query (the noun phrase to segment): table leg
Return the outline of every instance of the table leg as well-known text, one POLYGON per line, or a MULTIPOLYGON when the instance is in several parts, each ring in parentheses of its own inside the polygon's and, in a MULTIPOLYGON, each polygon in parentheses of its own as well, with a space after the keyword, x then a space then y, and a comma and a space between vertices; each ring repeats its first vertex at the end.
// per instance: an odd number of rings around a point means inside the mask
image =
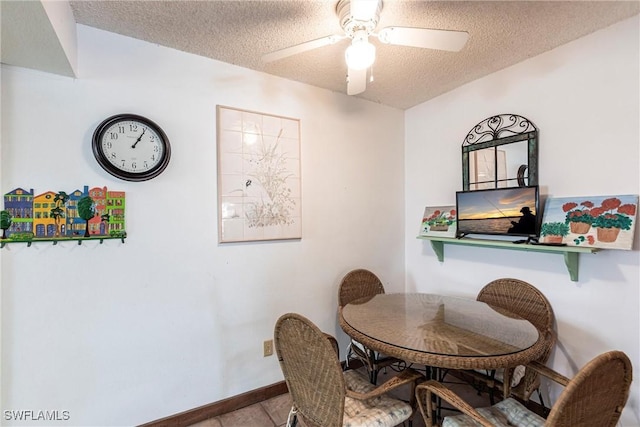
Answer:
POLYGON ((511 381, 511 377, 513 372, 513 368, 505 368, 504 370, 503 385, 503 400, 508 398, 510 397, 511 381))

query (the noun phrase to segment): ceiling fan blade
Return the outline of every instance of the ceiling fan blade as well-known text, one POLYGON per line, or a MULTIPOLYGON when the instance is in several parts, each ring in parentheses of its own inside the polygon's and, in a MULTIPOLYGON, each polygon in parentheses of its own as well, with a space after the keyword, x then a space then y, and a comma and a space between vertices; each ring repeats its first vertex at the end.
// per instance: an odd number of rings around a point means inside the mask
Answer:
POLYGON ((347 95, 355 95, 364 92, 366 89, 367 69, 357 70, 349 68, 348 70, 347 81, 347 95))
POLYGON ((345 35, 332 35, 305 42, 292 46, 271 52, 262 56, 262 62, 270 62, 282 59, 286 57, 290 56, 314 49, 333 44, 345 38, 345 35))
POLYGON ((381 42, 391 44, 450 51, 458 51, 462 49, 468 40, 469 33, 462 31, 427 29, 423 28, 395 27, 388 27, 383 29, 377 34, 381 42))
POLYGON ((367 21, 375 18, 379 6, 380 0, 350 0, 350 14, 354 19, 362 21, 367 21))

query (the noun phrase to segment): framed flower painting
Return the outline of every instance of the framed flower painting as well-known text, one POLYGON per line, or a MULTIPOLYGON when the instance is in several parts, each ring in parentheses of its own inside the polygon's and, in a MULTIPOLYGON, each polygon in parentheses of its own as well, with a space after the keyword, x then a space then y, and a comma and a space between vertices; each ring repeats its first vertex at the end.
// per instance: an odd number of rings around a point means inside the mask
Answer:
POLYGON ((457 226, 456 206, 437 206, 435 207, 427 207, 425 208, 421 224, 420 235, 421 236, 455 237, 457 226))
POLYGON ((639 195, 617 195, 613 196, 550 198, 546 201, 540 235, 540 243, 562 243, 572 246, 630 250, 632 249, 639 195))

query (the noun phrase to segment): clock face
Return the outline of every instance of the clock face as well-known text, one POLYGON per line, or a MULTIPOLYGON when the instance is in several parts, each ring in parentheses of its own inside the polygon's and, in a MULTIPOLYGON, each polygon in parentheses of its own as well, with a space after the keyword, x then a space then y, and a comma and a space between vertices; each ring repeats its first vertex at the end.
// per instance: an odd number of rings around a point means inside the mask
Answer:
POLYGON ((170 145, 167 137, 161 129, 153 122, 143 117, 131 114, 120 114, 109 118, 104 121, 95 129, 93 140, 93 150, 97 161, 107 172, 119 178, 131 181, 143 181, 153 178, 161 173, 168 164, 170 156, 170 145))

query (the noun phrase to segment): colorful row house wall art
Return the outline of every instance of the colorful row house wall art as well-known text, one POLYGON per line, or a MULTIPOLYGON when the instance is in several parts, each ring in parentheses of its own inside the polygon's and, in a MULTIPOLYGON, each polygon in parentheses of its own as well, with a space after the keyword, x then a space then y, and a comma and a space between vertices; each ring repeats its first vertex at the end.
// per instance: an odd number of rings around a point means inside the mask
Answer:
POLYGON ((0 228, 2 228, 2 239, 9 239, 15 241, 29 241, 35 239, 57 239, 91 237, 125 237, 125 191, 109 190, 105 187, 92 187, 84 186, 82 190, 78 189, 70 192, 60 191, 46 191, 36 195, 33 189, 27 190, 18 187, 4 195, 4 208, 0 216, 0 228))

